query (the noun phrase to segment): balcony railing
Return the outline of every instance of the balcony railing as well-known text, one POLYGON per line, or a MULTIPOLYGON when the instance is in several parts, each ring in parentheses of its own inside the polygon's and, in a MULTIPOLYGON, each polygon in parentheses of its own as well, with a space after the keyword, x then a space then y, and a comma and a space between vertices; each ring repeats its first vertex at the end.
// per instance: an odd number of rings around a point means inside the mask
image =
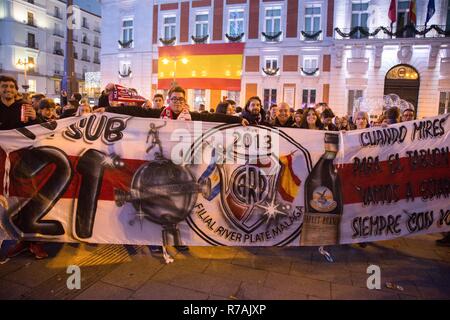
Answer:
POLYGON ((268 42, 277 42, 281 41, 282 30, 277 32, 264 32, 260 33, 263 35, 265 41, 268 42))
POLYGON ((38 43, 36 42, 30 42, 30 41, 26 43, 26 45, 29 49, 30 48, 38 50, 39 48, 38 43))
POLYGON ((97 48, 101 48, 101 44, 98 42, 94 42, 93 46, 97 48))
POLYGON ((63 71, 61 70, 54 70, 54 75, 60 77, 64 76, 63 75, 63 71))
POLYGON ((54 30, 53 35, 56 36, 63 38, 64 38, 64 36, 63 32, 62 32, 58 30, 54 30))
POLYGON ((74 52, 74 59, 78 59, 78 55, 77 52, 74 52))
POLYGON ((322 35, 322 30, 317 30, 319 31, 301 31, 302 39, 305 41, 315 41, 322 40, 321 33, 322 35))
POLYGON ((80 42, 83 44, 90 45, 90 41, 88 39, 84 39, 80 42))
POLYGON ((334 28, 334 38, 338 40, 347 39, 385 39, 408 38, 427 38, 450 37, 450 28, 442 25, 433 25, 426 27, 423 25, 418 26, 408 25, 403 27, 391 29, 392 28, 382 26, 371 29, 364 27, 342 28, 334 28))
POLYGON ((27 26, 31 26, 32 27, 37 28, 37 26, 34 21, 35 20, 28 20, 26 23, 27 26))
POLYGON ((100 64, 100 60, 98 58, 94 58, 93 63, 96 64, 100 64))
POLYGON ((166 46, 173 45, 174 45, 176 41, 176 37, 174 36, 175 37, 167 38, 159 38, 160 42, 164 45, 166 46))
POLYGON ((62 20, 62 17, 60 13, 54 13, 53 16, 55 18, 62 20))
POLYGON ((89 30, 90 29, 88 24, 87 23, 83 23, 82 26, 84 28, 89 30))
POLYGON ((94 27, 93 31, 98 33, 102 33, 101 32, 100 28, 96 27, 94 27))
POLYGON ((57 49, 59 48, 55 49, 54 49, 53 53, 56 55, 64 56, 64 53, 62 49, 57 49))
POLYGON ((86 62, 90 62, 90 58, 86 56, 82 56, 81 60, 86 62))

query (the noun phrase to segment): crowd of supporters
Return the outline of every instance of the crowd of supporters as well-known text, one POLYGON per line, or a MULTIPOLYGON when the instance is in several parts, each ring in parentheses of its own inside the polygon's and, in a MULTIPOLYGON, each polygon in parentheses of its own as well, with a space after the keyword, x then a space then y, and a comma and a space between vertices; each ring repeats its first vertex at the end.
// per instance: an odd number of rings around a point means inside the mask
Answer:
MULTIPOLYGON (((258 96, 250 97, 243 108, 236 106, 236 102, 232 100, 223 100, 216 106, 208 108, 204 105, 200 105, 198 111, 191 111, 187 102, 185 89, 178 87, 170 88, 166 100, 162 94, 155 94, 152 100, 146 100, 141 103, 123 104, 111 102, 111 95, 115 86, 109 83, 102 92, 98 100, 98 105, 92 109, 87 99, 83 99, 81 93, 73 93, 69 98, 66 93, 62 91, 61 106, 42 94, 35 94, 31 96, 20 92, 15 78, 0 75, 0 130, 9 130, 68 117, 81 116, 87 113, 103 111, 130 115, 139 117, 231 123, 239 123, 245 126, 250 125, 263 125, 277 127, 335 131, 344 130, 358 130, 378 126, 388 126, 395 123, 414 120, 415 116, 415 111, 411 109, 401 110, 395 107, 391 108, 371 119, 367 112, 357 112, 352 115, 336 116, 331 107, 326 103, 319 103, 313 106, 295 110, 286 102, 271 105, 267 111, 263 108, 261 100, 258 96)), ((8 252, 8 256, 13 256, 28 249, 38 258, 46 258, 47 254, 40 243, 34 242, 20 242, 8 252)), ((438 244, 449 245, 450 238, 448 233, 438 244)), ((160 247, 152 246, 152 251, 160 251, 160 247)), ((180 247, 179 250, 186 250, 186 247, 180 247)))

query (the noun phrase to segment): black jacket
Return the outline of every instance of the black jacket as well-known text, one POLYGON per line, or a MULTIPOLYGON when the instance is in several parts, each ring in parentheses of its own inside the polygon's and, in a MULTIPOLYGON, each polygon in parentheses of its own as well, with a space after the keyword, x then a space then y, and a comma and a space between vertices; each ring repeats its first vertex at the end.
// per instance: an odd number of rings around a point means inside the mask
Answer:
MULTIPOLYGON (((160 118, 161 110, 159 109, 146 109, 139 107, 124 106, 126 107, 109 107, 104 110, 107 112, 124 114, 136 117, 151 118, 160 118)), ((221 114, 211 113, 205 114, 194 112, 190 112, 191 117, 192 121, 196 121, 217 122, 233 124, 234 123, 241 123, 241 118, 239 117, 221 114)))
POLYGON ((292 118, 291 116, 283 126, 279 121, 277 117, 273 125, 275 127, 293 127, 293 126, 295 122, 292 118))
POLYGON ((99 98, 98 103, 98 108, 105 107, 110 107, 109 100, 109 95, 105 94, 103 90, 102 93, 99 98))
POLYGON ((37 114, 35 120, 31 120, 26 123, 21 122, 21 105, 27 102, 20 100, 16 101, 9 107, 5 105, 0 101, 0 130, 7 130, 25 127, 30 125, 37 124, 41 122, 37 114))
POLYGON ((248 121, 251 125, 258 125, 256 124, 263 125, 268 125, 265 121, 265 113, 263 109, 261 109, 260 113, 257 115, 256 116, 252 114, 246 109, 245 108, 242 112, 242 117, 248 121))

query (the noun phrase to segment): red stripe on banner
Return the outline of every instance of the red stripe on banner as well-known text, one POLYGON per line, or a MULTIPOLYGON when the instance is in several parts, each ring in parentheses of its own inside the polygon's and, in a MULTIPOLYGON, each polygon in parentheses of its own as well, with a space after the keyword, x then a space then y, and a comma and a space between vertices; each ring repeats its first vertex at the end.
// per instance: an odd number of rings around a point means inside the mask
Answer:
POLYGON ((219 44, 200 44, 190 45, 168 46, 163 46, 158 48, 158 52, 159 58, 166 57, 180 56, 199 55, 224 55, 239 54, 243 54, 244 50, 245 43, 223 43, 219 44))
MULTIPOLYGON (((241 91, 241 79, 210 78, 177 78, 176 83, 180 86, 186 89, 203 89, 220 90, 241 91)), ((173 83, 173 79, 158 79, 158 89, 170 89, 173 83)))
MULTIPOLYGON (((355 168, 353 164, 346 164, 341 167, 337 168, 341 180, 344 204, 364 203, 363 193, 367 191, 369 187, 374 191, 373 186, 380 189, 372 195, 395 193, 394 200, 407 199, 407 190, 406 186, 409 182, 412 187, 412 197, 417 198, 424 196, 430 197, 432 195, 440 194, 440 198, 449 193, 450 169, 450 153, 446 152, 442 158, 439 166, 416 169, 411 168, 409 158, 400 158, 398 162, 392 162, 384 161, 379 163, 379 172, 368 174, 359 172, 355 173, 355 168), (390 170, 398 165, 403 169, 393 175, 390 170)), ((146 160, 121 159, 125 164, 124 168, 118 169, 105 168, 99 200, 114 201, 114 189, 121 189, 126 192, 130 191, 131 182, 134 174, 146 160)), ((51 165, 43 169, 32 179, 20 178, 14 170, 20 156, 21 151, 10 153, 11 168, 10 175, 10 196, 33 197, 41 187, 45 185, 55 168, 51 165)), ((68 156, 74 170, 74 176, 62 198, 77 198, 82 177, 75 169, 80 157, 68 156)), ((5 157, 5 153, 0 148, 0 180, 3 184, 5 157)), ((245 207, 241 208, 235 208, 237 217, 243 214, 245 207)), ((4 194, 3 188, 0 188, 0 194, 4 194)), ((279 192, 283 192, 280 188, 279 192)))
POLYGON ((450 169, 450 152, 442 157, 440 166, 414 169, 411 167, 409 158, 401 158, 397 161, 384 161, 379 163, 379 172, 370 174, 359 173, 355 174, 355 166, 352 164, 346 164, 342 167, 337 167, 342 186, 344 204, 360 203, 364 201, 364 191, 366 196, 373 196, 377 195, 381 198, 383 193, 387 198, 392 191, 396 200, 407 199, 407 183, 411 184, 413 197, 429 196, 433 193, 440 192, 442 197, 442 191, 447 194, 449 193, 450 169), (391 167, 396 169, 399 164, 402 171, 391 174, 391 167), (374 190, 375 186, 379 190, 374 190))
MULTIPOLYGON (((283 199, 287 201, 292 202, 294 201, 294 198, 289 194, 281 187, 278 190, 278 191, 281 195, 283 199)), ((286 170, 285 168, 284 170, 286 170)))

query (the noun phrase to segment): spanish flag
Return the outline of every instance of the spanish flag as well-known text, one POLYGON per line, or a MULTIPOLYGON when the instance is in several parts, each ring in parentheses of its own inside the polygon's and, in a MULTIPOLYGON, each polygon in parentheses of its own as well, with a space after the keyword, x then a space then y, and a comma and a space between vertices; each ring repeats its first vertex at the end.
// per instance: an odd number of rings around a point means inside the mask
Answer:
POLYGON ((280 181, 279 190, 278 190, 282 198, 286 201, 293 202, 298 192, 301 182, 299 178, 295 174, 292 167, 292 154, 288 154, 290 155, 285 155, 280 157, 280 162, 282 165, 281 177, 280 181))
POLYGON ((409 12, 409 23, 415 25, 416 25, 416 0, 412 0, 410 1, 409 12))
POLYGON ((158 89, 167 89, 171 87, 173 80, 182 87, 188 89, 232 90, 237 91, 241 90, 241 80, 243 59, 244 43, 224 43, 220 44, 202 44, 159 47, 158 72, 158 89))

